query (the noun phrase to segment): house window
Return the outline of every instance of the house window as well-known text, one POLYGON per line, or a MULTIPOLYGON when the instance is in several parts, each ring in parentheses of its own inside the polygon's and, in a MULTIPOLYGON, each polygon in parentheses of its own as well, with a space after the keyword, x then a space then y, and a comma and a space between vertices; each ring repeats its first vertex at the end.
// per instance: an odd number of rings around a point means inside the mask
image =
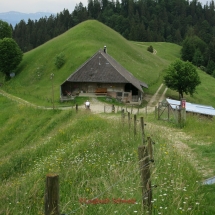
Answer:
POLYGON ((122 97, 122 92, 117 92, 117 96, 120 97, 122 97))
POLYGON ((124 93, 124 97, 128 97, 128 93, 124 93))

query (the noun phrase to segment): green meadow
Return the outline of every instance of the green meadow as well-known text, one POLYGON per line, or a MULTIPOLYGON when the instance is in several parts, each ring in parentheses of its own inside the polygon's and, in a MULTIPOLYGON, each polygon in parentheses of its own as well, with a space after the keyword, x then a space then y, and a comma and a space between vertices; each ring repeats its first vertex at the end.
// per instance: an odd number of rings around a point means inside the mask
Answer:
MULTIPOLYGON (((195 215, 206 214, 211 215, 215 214, 215 185, 202 185, 203 180, 215 175, 214 165, 215 161, 215 126, 214 119, 196 115, 187 115, 184 128, 180 128, 175 124, 156 120, 154 113, 137 114, 137 135, 134 134, 133 114, 130 125, 126 116, 123 122, 120 113, 102 114, 95 114, 81 109, 77 112, 73 107, 74 103, 59 103, 59 88, 61 83, 81 65, 106 44, 108 53, 136 77, 149 85, 149 89, 145 90, 146 94, 153 95, 162 82, 162 78, 168 65, 180 56, 180 46, 168 43, 143 43, 128 41, 111 29, 96 21, 86 21, 39 47, 25 54, 14 78, 6 82, 2 81, 4 76, 0 76, 2 85, 0 92, 5 92, 34 104, 35 106, 12 100, 0 94, 0 214, 9 215, 30 215, 44 214, 44 196, 46 175, 50 173, 59 174, 60 188, 60 210, 61 214, 99 215, 150 214, 142 208, 141 182, 138 155, 138 146, 142 145, 140 117, 144 117, 145 125, 145 137, 151 137, 154 143, 153 148, 154 163, 150 163, 152 190, 152 214, 176 215, 180 214, 195 215), (61 69, 57 70, 54 64, 54 57, 62 51, 66 57, 66 63, 61 69), (65 110, 58 108, 52 109, 52 83, 54 87, 54 101, 55 107, 68 106, 72 108, 65 110), (156 50, 156 54, 149 53, 146 48, 151 45, 156 50), (96 198, 100 203, 95 205, 89 202, 96 198), (50 79, 50 73, 54 73, 53 83, 50 79), (37 105, 49 107, 50 109, 36 107, 37 105)), ((202 83, 197 89, 197 93, 192 97, 186 96, 187 101, 207 105, 215 106, 215 79, 198 70, 202 83)), ((168 90, 166 96, 174 99, 178 99, 178 93, 168 90)), ((74 101, 82 105, 85 98, 81 98, 74 101)))

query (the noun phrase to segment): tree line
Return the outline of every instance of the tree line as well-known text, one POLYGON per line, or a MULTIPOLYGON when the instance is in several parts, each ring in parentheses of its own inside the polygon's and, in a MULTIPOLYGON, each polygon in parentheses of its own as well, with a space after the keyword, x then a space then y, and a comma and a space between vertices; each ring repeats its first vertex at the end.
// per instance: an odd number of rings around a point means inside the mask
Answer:
POLYGON ((88 0, 88 4, 85 8, 82 3, 77 4, 73 12, 71 14, 67 8, 55 16, 45 17, 35 21, 29 19, 26 23, 23 19, 13 28, 13 37, 24 53, 63 33, 74 26, 88 19, 95 19, 114 29, 127 39, 135 41, 154 42, 169 42, 178 44, 183 46, 182 53, 182 59, 187 60, 198 66, 208 73, 213 75, 215 68, 215 25, 215 6, 213 0, 205 5, 203 5, 197 0, 187 1, 189 0, 120 0, 88 0))

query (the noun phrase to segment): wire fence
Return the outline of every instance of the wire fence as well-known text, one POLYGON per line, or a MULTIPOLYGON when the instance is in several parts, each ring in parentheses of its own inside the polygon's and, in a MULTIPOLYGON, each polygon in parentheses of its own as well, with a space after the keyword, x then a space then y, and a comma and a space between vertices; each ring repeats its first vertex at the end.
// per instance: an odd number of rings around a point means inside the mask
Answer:
MULTIPOLYGON (((128 173, 126 178, 123 178, 117 181, 102 192, 101 193, 97 195, 90 199, 89 203, 94 202, 92 201, 98 199, 102 196, 107 192, 116 187, 120 182, 125 181, 131 179, 129 178, 130 176, 135 177, 135 175, 139 175, 139 171, 143 170, 144 168, 150 164, 151 164, 151 161, 147 163, 141 168, 137 168, 136 165, 133 170, 128 173)), ((69 211, 71 212, 64 214, 67 215, 74 214, 83 207, 84 207, 84 205, 83 203, 80 207, 72 211, 69 211)), ((87 200, 85 203, 88 204, 87 200)), ((137 162, 139 163, 142 161, 137 162)))
MULTIPOLYGON (((121 178, 109 186, 101 192, 93 197, 94 198, 86 199, 82 198, 82 200, 79 199, 80 207, 77 208, 67 213, 66 214, 66 215, 75 214, 82 209, 84 209, 87 205, 94 204, 102 204, 102 203, 99 199, 111 190, 113 189, 117 189, 117 186, 122 183, 124 183, 132 178, 139 177, 143 175, 142 171, 146 171, 144 174, 149 172, 151 165, 149 164, 153 163, 152 157, 152 153, 151 151, 150 155, 146 154, 144 155, 145 157, 140 158, 138 155, 139 159, 140 160, 131 166, 130 165, 131 170, 128 174, 126 171, 126 177, 121 178)), ((147 187, 146 189, 146 185, 148 186, 149 181, 151 181, 151 177, 149 173, 148 178, 142 180, 145 182, 141 182, 141 180, 140 179, 140 183, 142 183, 141 187, 146 191, 142 191, 142 202, 151 190, 151 184, 148 189, 147 187)), ((142 127, 140 132, 137 133, 141 133, 143 139, 142 143, 147 143, 146 139, 145 141, 144 126, 143 117, 141 117, 141 119, 137 121, 142 123, 140 123, 142 127)), ((113 106, 108 106, 110 107, 106 107, 106 110, 113 110, 113 106)), ((122 193, 121 196, 116 197, 124 202, 123 201, 123 197, 122 193)), ((135 202, 133 202, 133 205, 130 205, 130 209, 131 208, 135 206, 135 202)), ((104 214, 108 214, 108 213, 109 208, 104 214)), ((148 152, 148 149, 146 145, 144 146, 148 152)), ((128 123, 130 123, 130 119, 128 117, 128 123)), ((154 143, 150 140, 150 144, 154 143)), ((136 184, 136 188, 140 187, 136 184)), ((44 215, 50 215, 48 213, 44 215)), ((124 211, 127 209, 123 209, 124 211)), ((129 113, 128 116, 130 116, 129 113)), ((134 179, 137 180, 137 179, 138 178, 134 179)), ((149 146, 149 141, 148 144, 149 146)))

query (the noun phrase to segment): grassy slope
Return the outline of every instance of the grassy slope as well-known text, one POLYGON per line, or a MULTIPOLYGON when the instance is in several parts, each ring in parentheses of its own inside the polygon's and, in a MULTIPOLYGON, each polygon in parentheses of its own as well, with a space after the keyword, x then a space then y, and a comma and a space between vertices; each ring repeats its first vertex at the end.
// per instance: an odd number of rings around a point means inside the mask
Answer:
MULTIPOLYGON (((139 177, 129 177, 129 171, 136 163, 136 157, 134 153, 140 140, 129 140, 128 132, 123 133, 114 127, 111 132, 106 121, 94 116, 84 118, 68 111, 54 111, 37 110, 19 105, 0 96, 0 169, 2 196, 0 206, 0 214, 43 214, 43 202, 44 180, 45 174, 50 171, 56 171, 62 176, 61 207, 67 212, 79 206, 77 197, 86 196, 92 198, 86 189, 93 187, 95 196, 99 193, 96 182, 104 184, 98 187, 102 190, 108 187, 110 179, 113 182, 119 178, 126 177, 127 181, 120 189, 101 197, 140 198, 139 194, 135 197, 130 191, 134 184, 138 186, 139 177), (71 162, 80 157, 84 154, 96 160, 95 164, 100 166, 101 158, 105 158, 106 165, 109 161, 113 166, 119 160, 130 160, 133 161, 116 169, 99 169, 99 173, 94 170, 95 177, 86 184, 86 178, 91 178, 92 167, 87 164, 87 171, 77 171, 86 166, 76 165, 77 169, 71 168, 71 162), (97 151, 98 146, 94 143, 102 143, 101 151, 97 151), (115 147, 120 142, 131 145, 115 147), (112 161, 108 155, 117 152, 112 161), (78 143, 74 149, 72 143, 78 143), (108 180, 102 179, 108 176, 108 180), (105 147, 108 142, 109 148, 105 147), (125 192, 120 194, 124 188, 125 192), (111 134, 112 138, 106 134, 111 134), (70 204, 70 200, 75 203, 70 204), (121 152, 122 147, 125 151, 121 152)), ((51 98, 51 90, 50 73, 55 72, 54 84, 56 98, 59 92, 59 85, 74 71, 100 48, 107 44, 108 53, 112 56, 137 77, 151 86, 147 93, 154 93, 162 80, 163 71, 175 58, 179 57, 180 47, 174 44, 162 43, 139 43, 127 41, 118 34, 107 27, 96 21, 87 21, 70 30, 64 34, 25 54, 24 59, 19 68, 19 74, 5 85, 5 89, 11 93, 38 104, 47 104, 47 98, 51 98), (64 52, 67 59, 66 64, 59 70, 55 69, 53 60, 55 55, 64 52), (157 51, 156 55, 151 54, 145 50, 151 44, 157 51), (37 77, 37 69, 42 77, 37 77)), ((184 131, 199 138, 200 144, 192 139, 187 142, 195 151, 206 166, 205 159, 209 159, 212 168, 215 161, 213 157, 214 151, 213 145, 214 141, 214 121, 209 122, 202 120, 189 118, 184 131), (204 141, 211 143, 204 146, 204 141)), ((191 185, 195 179, 186 176, 193 175, 197 178, 191 167, 187 167, 183 160, 176 162, 177 156, 165 158, 172 163, 182 163, 186 167, 179 167, 186 169, 184 175, 175 175, 184 171, 175 167, 177 171, 173 175, 172 167, 168 173, 165 160, 157 166, 163 166, 164 169, 159 169, 161 181, 155 183, 160 184, 165 184, 165 174, 170 181, 178 177, 182 181, 176 183, 176 189, 182 190, 186 182, 191 185)), ((181 208, 188 210, 187 205, 182 203, 188 201, 192 206, 193 214, 199 214, 193 206, 197 202, 202 201, 194 191, 193 184, 190 193, 193 199, 189 202, 183 192, 170 197, 168 201, 159 200, 155 214, 159 212, 158 208, 167 205, 174 205, 170 212, 162 211, 166 214, 182 214, 181 208)), ((215 106, 214 79, 199 70, 202 82, 193 98, 187 97, 189 101, 215 106)), ((164 153, 160 155, 156 154, 157 162, 167 155, 166 144, 165 134, 157 137, 158 151, 164 153)), ((91 214, 104 214, 103 210, 107 211, 112 209, 100 205, 94 208, 90 207, 91 214)), ((205 214, 213 214, 214 209, 207 206, 211 202, 204 202, 199 213, 210 209, 212 212, 205 212, 205 214)), ((107 213, 112 215, 117 210, 121 212, 128 209, 124 204, 107 213)), ((160 191, 166 192, 170 188, 165 187, 154 192, 155 198, 160 199, 160 191)), ((178 94, 168 89, 168 95, 176 99, 178 94)), ((212 200, 213 187, 207 187, 210 197, 207 201, 212 200)), ((132 210, 141 211, 141 207, 136 206, 132 210)), ((82 214, 87 214, 84 207, 82 214)))
POLYGON ((162 81, 159 78, 164 68, 177 57, 179 57, 179 53, 180 47, 174 44, 162 43, 155 43, 151 44, 158 50, 158 55, 153 55, 146 50, 150 43, 137 43, 131 42, 125 39, 120 35, 108 27, 97 21, 86 21, 71 29, 65 33, 53 39, 41 46, 25 54, 22 62, 19 67, 17 76, 7 84, 7 91, 13 94, 17 94, 23 98, 36 103, 42 104, 47 102, 47 98, 51 100, 52 94, 50 76, 51 72, 55 74, 54 79, 55 100, 58 101, 59 95, 59 87, 61 83, 81 65, 106 44, 108 52, 115 59, 123 66, 135 75, 139 79, 145 82, 151 86, 156 83, 155 88, 162 81), (54 60, 55 56, 63 51, 67 59, 65 65, 59 70, 55 69, 54 60), (166 50, 165 53, 161 50, 166 50))
MULTIPOLYGON (((6 91, 19 96, 27 100, 37 104, 51 106, 52 92, 52 84, 50 78, 51 73, 55 74, 53 82, 54 88, 55 102, 59 102, 59 87, 61 83, 95 53, 105 45, 107 45, 108 53, 112 56, 123 66, 135 75, 139 79, 145 82, 149 85, 149 89, 144 91, 150 94, 154 93, 162 82, 162 78, 165 73, 165 70, 171 62, 180 57, 180 46, 169 43, 154 43, 152 42, 144 43, 129 41, 125 39, 116 32, 99 22, 90 20, 82 23, 69 30, 63 34, 49 41, 43 45, 25 54, 22 62, 19 67, 17 76, 8 83, 5 86, 6 91), (54 60, 55 56, 62 52, 66 55, 66 64, 59 70, 57 70, 54 64, 54 60), (147 47, 151 45, 156 51, 156 55, 152 54, 147 51, 147 47)), ((214 91, 215 79, 199 70, 202 83, 197 89, 197 93, 194 97, 186 96, 187 100, 193 102, 211 105, 215 106, 215 96, 214 91)), ((177 99, 179 95, 175 92, 168 89, 167 96, 177 99)))
MULTIPOLYGON (((123 123, 119 120, 113 119, 108 120, 103 117, 83 112, 77 113, 73 110, 68 111, 36 109, 18 104, 0 96, 0 123, 1 127, 0 154, 0 189, 2 194, 0 198, 0 214, 28 214, 35 215, 44 213, 44 187, 46 174, 51 172, 58 173, 60 177, 60 212, 68 214, 75 210, 75 214, 97 215, 112 214, 143 214, 142 206, 137 149, 141 142, 141 133, 140 126, 136 127, 138 135, 134 137, 132 124, 130 130, 127 122, 123 123), (111 200, 108 204, 89 205, 85 206, 78 201, 82 198, 91 199, 95 198, 111 200), (135 199, 137 204, 113 204, 112 199, 135 199)), ((152 184, 158 185, 158 188, 153 188, 153 196, 154 200, 153 209, 154 214, 162 213, 167 215, 178 214, 191 214, 200 215, 204 211, 209 211, 207 202, 202 199, 202 191, 198 189, 199 184, 195 182, 201 179, 187 160, 186 156, 178 154, 171 142, 166 141, 165 133, 170 131, 161 127, 153 129, 149 123, 145 130, 147 136, 151 135, 156 144, 154 153, 155 165, 151 165, 152 169, 152 184)), ((146 123, 150 120, 150 115, 146 123)))

